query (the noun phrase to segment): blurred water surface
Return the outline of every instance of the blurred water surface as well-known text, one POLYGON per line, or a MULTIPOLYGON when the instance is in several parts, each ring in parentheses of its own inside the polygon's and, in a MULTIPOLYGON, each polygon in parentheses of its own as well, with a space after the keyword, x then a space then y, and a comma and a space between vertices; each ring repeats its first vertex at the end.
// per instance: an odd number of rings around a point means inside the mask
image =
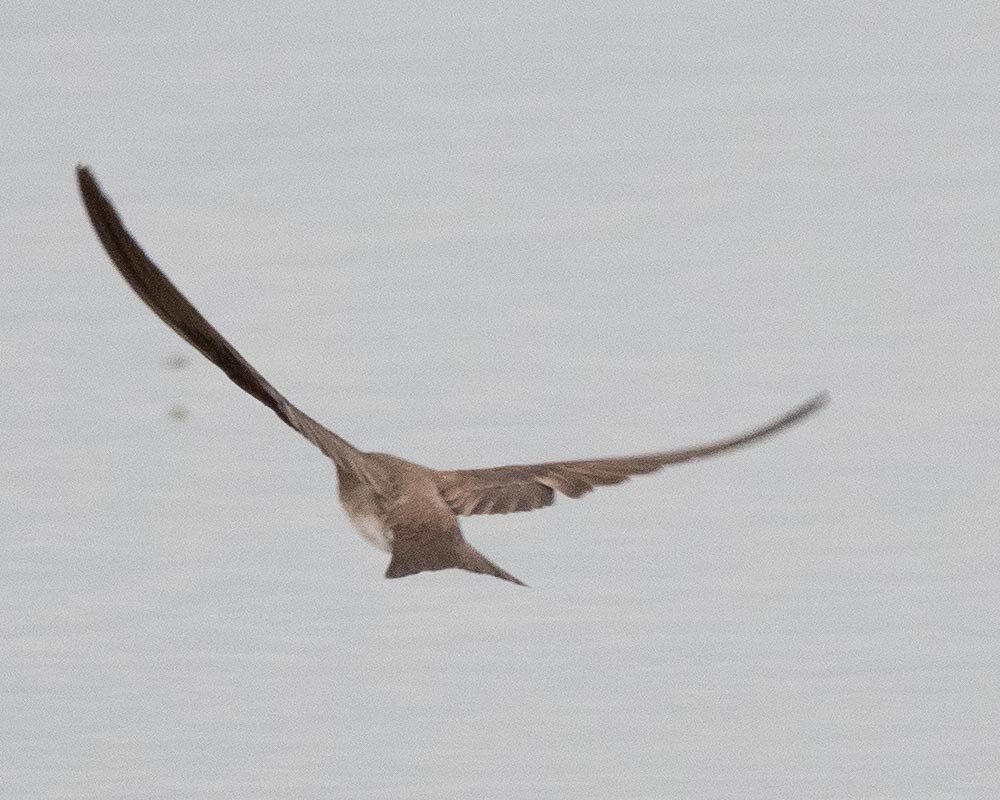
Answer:
POLYGON ((936 9, 924 4, 577 4, 572 12, 537 5, 289 3, 279 6, 104 3, 100 10, 46 2, 8 8, 0 34, 4 210, 0 218, 0 657, 0 792, 4 797, 481 798, 538 797, 993 797, 1000 780, 997 497, 998 287, 1000 17, 991 3, 936 9), (337 506, 332 466, 178 339, 132 296, 100 250, 77 200, 72 166, 90 163, 141 242, 215 324, 289 397, 358 445, 445 467, 618 454, 692 443, 755 425, 825 387, 835 403, 808 424, 743 453, 675 469, 530 515, 468 519, 468 538, 532 589, 453 571, 385 582, 386 558, 355 535, 337 506))

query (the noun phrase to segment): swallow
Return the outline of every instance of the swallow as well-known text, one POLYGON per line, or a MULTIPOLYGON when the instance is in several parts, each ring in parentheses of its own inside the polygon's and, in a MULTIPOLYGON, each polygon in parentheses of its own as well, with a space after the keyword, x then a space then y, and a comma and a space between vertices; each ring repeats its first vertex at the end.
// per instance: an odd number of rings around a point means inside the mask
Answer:
POLYGON ((100 241, 112 262, 133 290, 158 317, 228 376, 231 381, 273 411, 280 419, 331 459, 337 473, 339 499, 352 525, 368 542, 390 554, 386 578, 398 578, 426 571, 456 568, 492 576, 524 587, 524 583, 488 559, 464 539, 459 524, 459 516, 530 511, 552 505, 558 493, 576 499, 598 487, 620 484, 632 476, 650 474, 664 467, 724 453, 757 442, 809 417, 829 401, 827 392, 820 393, 774 420, 741 434, 691 447, 637 455, 455 470, 436 470, 387 453, 362 451, 296 407, 262 376, 204 316, 190 303, 136 242, 87 167, 77 166, 78 183, 85 209, 100 241))

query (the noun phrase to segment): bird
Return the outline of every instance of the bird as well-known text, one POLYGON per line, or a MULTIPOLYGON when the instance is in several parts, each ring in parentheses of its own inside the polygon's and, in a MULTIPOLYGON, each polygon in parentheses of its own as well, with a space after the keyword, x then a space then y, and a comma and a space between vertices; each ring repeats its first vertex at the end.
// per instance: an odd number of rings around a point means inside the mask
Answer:
POLYGON ((649 474, 666 467, 734 450, 770 436, 812 415, 830 401, 824 390, 776 419, 739 435, 691 447, 636 455, 466 469, 433 469, 387 453, 363 451, 303 412, 266 380, 192 304, 149 257, 128 230, 88 167, 77 165, 78 187, 89 219, 110 260, 141 300, 166 324, 226 374, 232 382, 273 411, 279 419, 309 441, 334 463, 339 499, 353 527, 371 544, 391 555, 385 577, 398 578, 423 572, 455 568, 498 578, 522 586, 527 585, 491 561, 463 538, 458 517, 530 511, 552 505, 557 494, 576 499, 599 487, 620 484, 633 476, 649 474))

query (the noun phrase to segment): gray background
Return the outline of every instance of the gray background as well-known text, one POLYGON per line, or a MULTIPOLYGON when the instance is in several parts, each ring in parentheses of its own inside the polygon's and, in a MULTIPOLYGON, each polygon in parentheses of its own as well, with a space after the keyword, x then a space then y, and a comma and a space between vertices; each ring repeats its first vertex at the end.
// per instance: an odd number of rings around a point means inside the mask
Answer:
POLYGON ((0 32, 3 191, 0 242, 0 795, 15 798, 993 797, 1000 786, 997 370, 1000 213, 1000 21, 995 3, 689 3, 530 5, 102 3, 20 3, 3 8, 0 32), (386 556, 363 543, 338 509, 331 465, 154 319, 111 269, 84 217, 72 179, 76 161, 90 164, 140 240, 190 297, 283 392, 356 444, 444 467, 630 453, 736 433, 828 387, 835 403, 807 424, 746 452, 682 467, 531 515, 469 519, 467 536, 532 589, 453 571, 385 582, 386 556))

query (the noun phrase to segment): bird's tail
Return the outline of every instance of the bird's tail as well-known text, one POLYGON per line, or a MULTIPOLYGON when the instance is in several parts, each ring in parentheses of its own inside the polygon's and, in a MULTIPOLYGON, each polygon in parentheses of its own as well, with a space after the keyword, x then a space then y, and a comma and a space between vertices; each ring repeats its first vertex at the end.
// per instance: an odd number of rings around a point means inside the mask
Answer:
POLYGON ((463 540, 458 547, 451 548, 446 552, 442 552, 432 547, 407 547, 404 542, 397 539, 394 544, 392 558, 385 574, 387 578, 399 578, 425 571, 433 571, 451 568, 457 568, 477 573, 489 575, 508 581, 520 586, 527 586, 523 582, 493 563, 480 552, 463 540))
POLYGON ((490 575, 513 583, 520 586, 527 586, 521 581, 492 562, 470 545, 467 545, 468 549, 465 555, 465 558, 459 566, 463 569, 474 572, 490 575))

